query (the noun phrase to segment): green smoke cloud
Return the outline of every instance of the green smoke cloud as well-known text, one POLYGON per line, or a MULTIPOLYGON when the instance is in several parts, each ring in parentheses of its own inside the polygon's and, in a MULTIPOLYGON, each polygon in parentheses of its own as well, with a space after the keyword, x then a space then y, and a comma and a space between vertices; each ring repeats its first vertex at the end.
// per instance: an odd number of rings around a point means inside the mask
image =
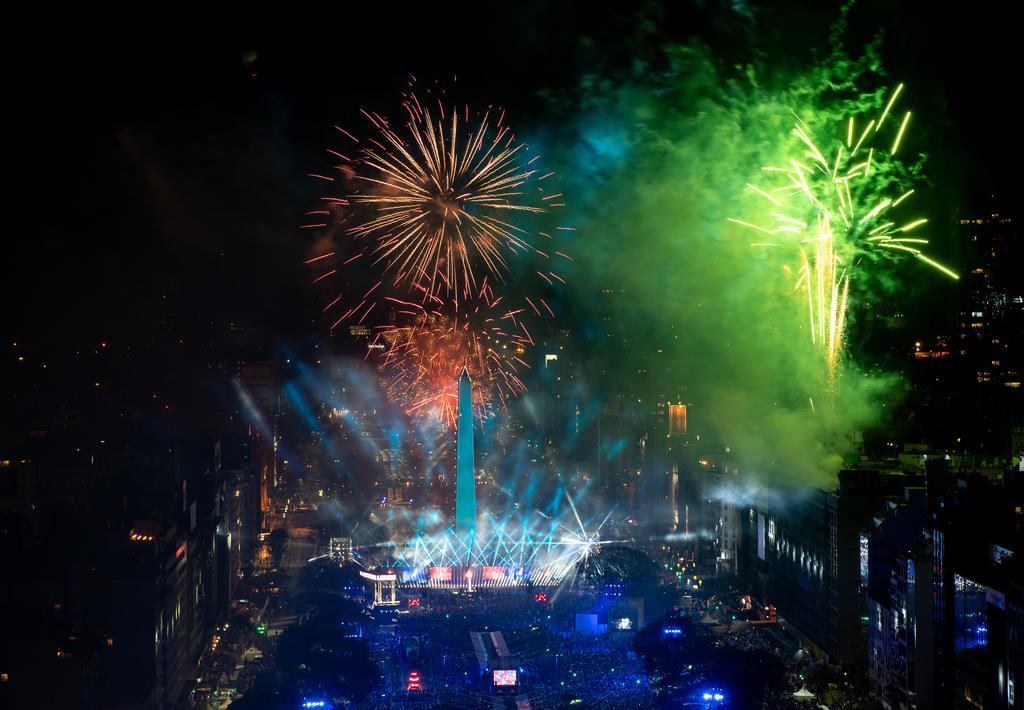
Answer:
MULTIPOLYGON (((851 115, 877 114, 895 81, 885 76, 874 45, 852 58, 835 45, 815 64, 795 70, 759 62, 723 67, 708 49, 697 44, 662 46, 626 72, 588 75, 574 101, 561 100, 564 132, 556 142, 565 147, 554 156, 571 200, 571 221, 577 227, 576 270, 569 283, 577 300, 593 302, 602 287, 625 292, 614 305, 622 339, 585 341, 581 348, 602 353, 612 388, 629 389, 639 362, 650 374, 649 398, 683 388, 696 428, 709 440, 731 449, 745 471, 777 483, 828 484, 841 464, 850 433, 877 422, 880 398, 890 392, 894 377, 862 371, 853 352, 842 360, 833 384, 806 330, 806 300, 793 288, 796 263, 750 247, 751 237, 726 221, 761 209, 744 186, 763 181, 762 165, 785 164, 793 151, 792 125, 799 119, 813 131, 833 129, 851 115)), ((854 303, 898 292, 898 270, 866 264, 851 285, 854 303)), ((901 150, 913 159, 878 175, 878 191, 919 180, 923 158, 909 144, 901 150)), ((855 329, 859 306, 853 304, 847 324, 855 329)))

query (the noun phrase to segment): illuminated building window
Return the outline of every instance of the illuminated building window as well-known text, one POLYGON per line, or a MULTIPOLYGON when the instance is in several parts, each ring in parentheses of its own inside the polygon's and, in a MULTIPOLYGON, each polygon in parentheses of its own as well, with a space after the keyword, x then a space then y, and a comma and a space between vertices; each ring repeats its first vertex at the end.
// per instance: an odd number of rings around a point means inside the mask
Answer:
POLYGON ((668 431, 669 435, 678 435, 687 433, 687 408, 685 404, 680 403, 678 404, 669 404, 668 409, 668 431))
POLYGON ((987 646, 987 607, 985 587, 959 575, 954 575, 955 621, 956 626, 955 641, 955 647, 957 651, 962 651, 967 649, 987 646))

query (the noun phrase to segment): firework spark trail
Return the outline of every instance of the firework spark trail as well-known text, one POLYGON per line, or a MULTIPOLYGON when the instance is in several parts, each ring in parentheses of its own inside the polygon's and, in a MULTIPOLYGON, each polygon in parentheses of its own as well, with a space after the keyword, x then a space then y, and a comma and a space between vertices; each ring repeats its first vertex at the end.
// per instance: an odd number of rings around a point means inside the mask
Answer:
POLYGON ((893 92, 878 119, 871 119, 859 133, 855 117, 849 117, 841 134, 831 139, 825 151, 820 149, 809 129, 798 120, 793 130, 799 148, 784 167, 766 167, 762 169, 768 176, 784 178, 781 184, 760 187, 747 183, 748 188, 766 202, 772 219, 759 224, 733 219, 728 220, 745 228, 777 237, 772 241, 753 244, 759 247, 797 247, 800 264, 796 288, 806 293, 809 330, 812 342, 823 354, 830 382, 834 380, 843 350, 851 275, 861 264, 861 256, 910 254, 920 261, 956 280, 959 275, 922 252, 928 242, 915 231, 928 222, 925 218, 901 219, 897 209, 914 191, 880 197, 891 190, 897 163, 896 156, 912 114, 906 111, 889 143, 883 143, 882 126, 897 125, 895 120, 886 123, 904 86, 900 84, 893 92))
POLYGON ((564 205, 561 193, 546 194, 541 182, 552 174, 541 174, 533 165, 540 156, 529 157, 527 144, 517 141, 501 112, 486 111, 477 115, 438 103, 437 109, 430 109, 412 92, 403 100, 404 125, 394 128, 383 116, 363 110, 374 134, 363 142, 341 128, 337 129, 358 145, 351 160, 337 151, 332 151, 352 177, 353 191, 336 202, 350 207, 354 218, 347 231, 350 236, 371 241, 370 258, 400 287, 458 300, 473 298, 484 274, 500 281, 508 271, 510 258, 527 252, 551 258, 532 245, 536 235, 518 221, 523 214, 539 214, 564 205))
POLYGON ((413 302, 389 297, 404 324, 380 326, 374 342, 384 349, 379 368, 388 376, 386 385, 389 397, 400 403, 407 413, 415 417, 432 416, 448 427, 455 427, 458 412, 457 381, 463 367, 467 368, 474 383, 473 396, 474 414, 481 420, 488 415, 496 404, 505 407, 509 398, 517 396, 526 389, 519 372, 530 367, 521 356, 533 342, 529 332, 516 311, 506 311, 485 283, 475 300, 461 303, 462 310, 451 312, 433 305, 429 308, 413 302))
POLYGON ((310 210, 307 228, 328 227, 330 247, 306 261, 314 271, 313 284, 331 284, 330 278, 368 271, 366 284, 330 294, 322 311, 328 313, 331 332, 344 323, 369 326, 377 334, 370 351, 379 355, 389 394, 415 417, 430 415, 449 425, 455 422, 457 375, 466 364, 474 381, 475 414, 482 418, 526 389, 518 373, 528 367, 526 351, 534 344, 527 325, 534 318, 554 317, 554 310, 540 294, 565 283, 564 270, 572 260, 558 239, 573 227, 557 226, 553 235, 532 227, 534 217, 566 205, 550 173, 535 168, 540 155, 530 155, 528 145, 516 139, 501 110, 471 111, 468 105, 456 108, 431 95, 429 108, 414 92, 403 94, 402 121, 391 121, 377 113, 361 110, 371 129, 362 137, 335 126, 352 149, 330 150, 337 172, 333 177, 310 173, 345 194, 322 198, 329 210, 310 210), (541 239, 553 241, 551 254, 534 246, 541 239), (335 235, 354 243, 350 246, 334 242, 335 235), (526 284, 536 284, 540 292, 531 294, 526 284))

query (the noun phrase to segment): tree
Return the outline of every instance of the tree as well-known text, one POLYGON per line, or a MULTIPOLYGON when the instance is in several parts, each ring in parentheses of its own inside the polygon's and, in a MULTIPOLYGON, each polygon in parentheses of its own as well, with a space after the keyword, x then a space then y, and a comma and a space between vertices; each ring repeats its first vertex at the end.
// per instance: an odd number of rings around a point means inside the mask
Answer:
POLYGON ((321 614, 302 624, 288 628, 280 637, 275 657, 276 667, 285 679, 305 691, 322 693, 330 697, 344 697, 363 698, 379 683, 381 671, 372 659, 369 646, 365 640, 346 637, 342 632, 337 621, 321 614))
POLYGON ((259 675, 250 689, 246 692, 244 696, 231 704, 232 710, 273 710, 284 707, 297 707, 299 699, 297 690, 284 684, 277 671, 271 670, 259 675))
POLYGON ((600 546, 584 563, 585 567, 583 571, 587 578, 599 585, 610 584, 619 584, 639 589, 649 589, 658 586, 658 565, 649 555, 641 550, 623 545, 600 546))

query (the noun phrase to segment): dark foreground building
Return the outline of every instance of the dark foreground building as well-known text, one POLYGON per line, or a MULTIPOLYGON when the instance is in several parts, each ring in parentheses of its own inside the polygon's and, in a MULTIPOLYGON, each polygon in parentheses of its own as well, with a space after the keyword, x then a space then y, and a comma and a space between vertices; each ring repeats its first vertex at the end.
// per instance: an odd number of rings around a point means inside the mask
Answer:
POLYGON ((864 656, 866 603, 860 587, 860 530, 886 499, 899 499, 907 486, 920 486, 924 481, 916 476, 857 469, 840 471, 835 490, 805 489, 790 492, 748 508, 740 520, 739 573, 742 583, 760 600, 777 608, 779 617, 814 651, 834 662, 856 665, 864 656))
POLYGON ((873 696, 886 708, 1024 708, 1024 544, 1024 471, 1018 467, 998 473, 951 469, 951 462, 942 456, 925 460, 925 476, 862 470, 841 471, 836 489, 798 491, 750 506, 741 515, 739 567, 741 585, 762 602, 777 607, 779 620, 821 658, 867 676, 873 696))

